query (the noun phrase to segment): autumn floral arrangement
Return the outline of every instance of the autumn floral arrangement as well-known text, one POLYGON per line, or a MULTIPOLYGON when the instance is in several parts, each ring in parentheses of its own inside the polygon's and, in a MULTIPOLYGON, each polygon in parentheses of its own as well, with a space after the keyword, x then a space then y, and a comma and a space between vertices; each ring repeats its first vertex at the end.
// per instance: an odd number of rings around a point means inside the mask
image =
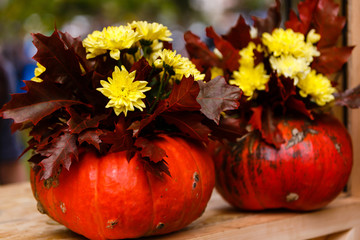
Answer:
POLYGON ((241 15, 236 24, 224 35, 217 34, 212 27, 206 28, 206 35, 213 41, 214 49, 210 48, 197 36, 190 32, 185 33, 186 47, 192 61, 205 76, 205 80, 216 78, 224 78, 230 85, 237 86, 243 91, 238 110, 225 112, 220 121, 219 129, 212 134, 223 139, 224 145, 214 150, 215 160, 217 168, 217 188, 227 201, 237 208, 251 210, 259 210, 269 208, 286 208, 298 210, 310 210, 322 207, 337 195, 345 185, 351 170, 352 160, 352 151, 351 142, 345 128, 331 116, 325 115, 334 105, 358 107, 356 103, 359 95, 358 87, 341 93, 338 86, 336 74, 347 61, 353 48, 348 46, 339 46, 339 40, 346 22, 345 17, 339 16, 339 6, 331 0, 306 0, 298 3, 298 15, 292 10, 284 28, 281 27, 280 0, 268 10, 268 18, 262 19, 253 16, 253 25, 249 26, 241 15), (331 169, 330 165, 339 167, 331 169))
POLYGON ((99 239, 139 237, 145 235, 162 234, 180 229, 201 215, 210 197, 213 186, 213 164, 200 142, 206 143, 210 132, 209 123, 216 125, 222 111, 236 109, 241 90, 220 79, 203 83, 205 75, 200 73, 191 61, 172 50, 170 30, 161 24, 135 21, 126 25, 105 27, 102 31, 94 31, 83 40, 71 36, 56 29, 50 37, 33 33, 33 42, 38 51, 33 58, 39 63, 34 78, 25 82, 24 93, 13 95, 11 101, 1 109, 1 117, 14 119, 12 131, 29 129, 30 139, 26 151, 31 151, 33 193, 40 203, 39 209, 71 229, 90 238, 99 239), (97 175, 90 170, 95 168, 99 171, 106 169, 106 173, 97 175), (102 196, 98 196, 100 189, 109 187, 102 196), (149 187, 138 186, 142 178, 149 187), (88 189, 92 189, 95 183, 96 187, 91 195, 88 189))
MULTIPOLYGON (((210 129, 202 123, 204 116, 201 109, 211 109, 213 115, 208 114, 209 118, 216 121, 223 109, 217 109, 208 93, 214 89, 202 82, 205 75, 200 73, 191 61, 172 50, 171 43, 171 33, 163 24, 140 22, 118 27, 112 26, 90 33, 86 39, 74 38, 68 34, 57 30, 49 37, 39 34, 33 34, 34 43, 38 50, 34 58, 39 66, 35 70, 35 77, 25 83, 26 93, 13 95, 11 101, 5 105, 1 112, 4 117, 15 119, 11 130, 30 129, 30 138, 28 150, 35 150, 29 162, 43 165, 43 179, 50 178, 60 165, 68 169, 73 161, 78 158, 78 147, 83 144, 90 145, 102 153, 128 150, 130 156, 139 149, 144 158, 148 157, 151 162, 162 165, 159 169, 167 169, 163 158, 166 154, 158 149, 152 149, 145 137, 150 134, 170 131, 202 141, 206 141, 210 129), (59 146, 68 146, 60 150, 59 146)), ((239 91, 235 91, 232 106, 236 107, 239 91)), ((218 82, 218 89, 226 85, 225 82, 218 82)), ((226 103, 227 99, 223 98, 221 101, 226 103)))

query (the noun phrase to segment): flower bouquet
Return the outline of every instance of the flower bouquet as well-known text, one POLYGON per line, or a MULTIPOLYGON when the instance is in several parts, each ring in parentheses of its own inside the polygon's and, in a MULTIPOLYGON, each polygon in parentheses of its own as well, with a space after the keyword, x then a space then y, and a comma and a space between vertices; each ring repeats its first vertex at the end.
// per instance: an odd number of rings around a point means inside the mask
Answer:
POLYGON ((31 172, 30 176, 33 193, 38 202, 38 209, 72 230, 91 239, 108 239, 131 238, 169 233, 183 228, 201 215, 207 204, 214 186, 214 165, 204 145, 207 141, 212 122, 218 122, 221 112, 237 108, 241 90, 219 79, 205 83, 202 75, 190 60, 176 53, 171 46, 171 32, 162 24, 137 21, 125 25, 108 27, 91 33, 83 40, 71 36, 56 29, 50 37, 33 33, 33 42, 37 49, 34 59, 39 63, 32 81, 25 81, 24 93, 12 95, 12 99, 0 111, 1 117, 13 119, 12 131, 28 129, 30 137, 25 152, 30 151, 31 172))
POLYGON ((264 19, 253 17, 253 26, 246 25, 244 18, 240 16, 235 26, 231 28, 227 34, 220 36, 210 27, 206 28, 206 35, 213 40, 215 48, 211 50, 197 36, 190 32, 185 33, 186 47, 192 61, 205 76, 205 80, 222 77, 230 84, 238 87, 243 91, 239 108, 234 111, 226 111, 220 121, 220 126, 211 134, 222 141, 210 144, 217 172, 216 187, 223 197, 235 207, 248 210, 259 210, 273 208, 286 208, 296 210, 311 210, 323 207, 337 196, 343 189, 348 179, 352 165, 352 149, 351 140, 344 126, 329 113, 333 105, 358 107, 359 88, 340 92, 336 78, 329 78, 340 70, 351 54, 352 47, 338 47, 338 41, 345 23, 345 17, 338 16, 339 6, 330 0, 306 0, 298 4, 298 16, 292 11, 284 29, 279 27, 281 20, 279 0, 268 11, 268 17, 264 19))

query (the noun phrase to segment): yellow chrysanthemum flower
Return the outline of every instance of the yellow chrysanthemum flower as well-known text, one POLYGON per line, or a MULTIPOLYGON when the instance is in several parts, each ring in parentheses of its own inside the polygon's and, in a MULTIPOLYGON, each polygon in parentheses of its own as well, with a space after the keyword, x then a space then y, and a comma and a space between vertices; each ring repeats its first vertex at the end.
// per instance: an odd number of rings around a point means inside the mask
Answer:
POLYGON ((107 51, 105 43, 104 38, 103 32, 98 31, 94 31, 94 32, 88 35, 83 41, 83 45, 86 49, 87 54, 86 57, 88 59, 93 58, 99 55, 105 54, 107 51))
POLYGON ((321 38, 321 35, 316 33, 315 30, 316 29, 311 29, 307 35, 306 40, 308 42, 312 44, 316 44, 321 38))
POLYGON ((224 74, 223 69, 221 68, 216 67, 213 67, 210 69, 211 73, 211 79, 213 79, 219 76, 223 76, 224 74))
POLYGON ((310 62, 312 61, 314 56, 319 56, 319 52, 315 46, 312 45, 320 39, 320 35, 316 34, 314 31, 310 31, 307 38, 307 42, 305 42, 305 37, 303 34, 295 32, 291 29, 276 29, 271 33, 273 34, 265 33, 262 36, 262 41, 264 45, 268 48, 269 53, 276 57, 283 55, 291 55, 297 58, 306 58, 307 61, 310 62))
MULTIPOLYGON (((194 64, 187 58, 185 58, 183 70, 185 71, 178 71, 177 75, 178 74, 181 74, 185 76, 185 77, 189 77, 191 75, 193 76, 195 81, 204 80, 205 76, 205 74, 201 74, 201 72, 196 68, 195 64, 194 64)), ((182 78, 181 76, 180 80, 182 78)))
POLYGON ((173 34, 168 30, 168 28, 167 27, 161 24, 155 22, 151 23, 149 23, 145 21, 133 21, 130 25, 130 27, 136 31, 141 37, 141 39, 152 42, 152 41, 156 40, 167 41, 172 41, 172 38, 169 37, 173 34))
POLYGON ((272 56, 270 58, 270 63, 273 69, 276 70, 279 75, 282 75, 289 78, 293 78, 294 80, 294 85, 297 85, 299 78, 302 78, 306 76, 310 71, 309 63, 307 62, 305 58, 296 58, 291 55, 285 55, 277 58, 272 56))
POLYGON ((281 55, 288 55, 290 54, 296 57, 302 57, 305 43, 305 38, 303 34, 294 32, 292 29, 285 29, 277 28, 271 34, 267 33, 263 33, 262 38, 263 43, 268 49, 270 53, 277 57, 281 55))
POLYGON ((164 69, 170 68, 173 72, 175 76, 176 79, 181 80, 183 76, 188 77, 192 74, 194 76, 194 80, 203 80, 205 76, 206 75, 199 73, 201 72, 197 70, 195 65, 187 58, 183 57, 179 54, 176 54, 176 51, 168 50, 169 49, 164 49, 160 51, 156 53, 157 58, 154 63, 155 67, 160 68, 166 68, 164 69))
POLYGON ((261 45, 255 45, 255 43, 253 42, 249 42, 248 46, 244 48, 239 51, 240 58, 239 62, 241 66, 253 67, 254 65, 254 50, 257 50, 258 52, 262 52, 262 50, 261 45))
POLYGON ((87 55, 87 59, 96 57, 96 56, 104 54, 109 50, 110 52, 110 56, 118 61, 120 58, 120 51, 124 49, 128 49, 129 48, 140 39, 140 35, 136 32, 132 30, 130 26, 108 26, 110 27, 104 28, 102 32, 95 31, 91 34, 89 34, 87 38, 83 40, 83 45, 86 49, 87 55))
POLYGON ((254 50, 261 52, 263 51, 260 45, 256 45, 254 42, 250 42, 247 47, 244 48, 239 51, 240 58, 239 62, 240 66, 239 70, 233 72, 233 79, 230 80, 229 83, 237 86, 243 91, 244 95, 248 97, 248 101, 252 98, 255 90, 265 90, 267 82, 269 81, 269 77, 266 72, 264 65, 264 63, 259 63, 256 67, 254 60, 255 59, 254 50))
POLYGON ((315 70, 312 70, 305 78, 301 79, 300 80, 297 86, 300 88, 299 94, 304 98, 310 95, 312 101, 313 101, 320 106, 322 106, 331 101, 335 99, 334 98, 333 94, 336 90, 336 89, 332 87, 330 80, 323 75, 321 74, 317 74, 315 70))
POLYGON ((116 116, 123 112, 126 116, 128 111, 134 111, 136 107, 142 111, 146 104, 141 100, 147 96, 143 93, 150 90, 150 87, 146 87, 147 83, 146 81, 134 81, 135 77, 135 71, 128 73, 124 66, 121 66, 121 70, 116 66, 111 79, 109 76, 108 81, 101 80, 100 83, 103 88, 97 88, 97 90, 110 99, 110 100, 106 106, 106 108, 112 107, 114 109, 116 116))
POLYGON ((117 27, 113 26, 109 26, 109 27, 103 29, 103 32, 106 49, 110 50, 110 55, 113 59, 118 60, 120 59, 120 50, 121 50, 129 48, 136 42, 140 39, 140 35, 136 32, 131 29, 131 27, 127 26, 121 26, 117 27))
POLYGON ((39 77, 44 71, 45 73, 46 68, 38 62, 37 63, 37 68, 35 68, 34 73, 35 76, 31 79, 31 81, 40 82, 44 81, 40 78, 39 77))
POLYGON ((233 75, 234 79, 232 79, 228 82, 231 84, 239 86, 239 88, 243 91, 244 95, 248 97, 248 100, 252 98, 255 90, 265 90, 266 88, 266 84, 269 80, 269 76, 266 73, 263 62, 254 67, 240 66, 239 71, 234 71, 233 75))

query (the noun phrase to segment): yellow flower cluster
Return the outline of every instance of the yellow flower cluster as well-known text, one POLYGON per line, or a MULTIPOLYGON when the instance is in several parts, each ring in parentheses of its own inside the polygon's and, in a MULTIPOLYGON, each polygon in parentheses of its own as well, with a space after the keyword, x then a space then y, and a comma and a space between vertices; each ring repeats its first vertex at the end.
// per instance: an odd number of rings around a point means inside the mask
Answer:
MULTIPOLYGON (((203 80, 205 75, 200 73, 192 62, 187 58, 183 57, 175 51, 163 49, 163 41, 173 41, 170 37, 171 33, 166 27, 161 24, 155 23, 148 23, 144 21, 135 21, 125 26, 103 28, 103 32, 95 31, 84 40, 83 44, 87 52, 87 58, 92 58, 109 52, 110 57, 120 60, 120 51, 127 49, 131 49, 132 54, 126 54, 125 56, 130 65, 143 56, 151 65, 164 70, 159 74, 168 78, 164 82, 177 80, 181 80, 183 76, 188 77, 193 74, 195 80, 203 80)), ((117 115, 122 113, 126 116, 128 111, 134 111, 136 107, 142 111, 146 106, 143 100, 146 97, 144 93, 152 88, 146 86, 148 81, 134 81, 135 77, 135 71, 128 73, 124 66, 121 66, 121 70, 117 66, 112 74, 112 78, 108 77, 108 81, 103 80, 99 81, 103 88, 96 89, 110 99, 106 107, 108 108, 112 107, 117 115)))
POLYGON ((320 40, 320 35, 313 30, 309 32, 305 42, 305 37, 303 34, 294 32, 292 29, 275 29, 271 34, 265 32, 262 36, 262 42, 266 47, 270 56, 270 63, 272 64, 272 68, 280 75, 294 79, 294 84, 296 85, 300 78, 310 72, 310 65, 314 57, 321 55, 314 44, 320 40))
POLYGON ((123 112, 126 117, 128 111, 134 111, 136 107, 142 111, 145 105, 142 99, 146 97, 144 92, 148 91, 152 88, 146 86, 148 82, 146 81, 134 81, 135 77, 135 71, 129 73, 124 66, 121 66, 121 70, 116 66, 111 79, 109 76, 108 81, 101 80, 100 83, 102 86, 102 88, 97 88, 97 90, 110 99, 110 100, 106 106, 107 108, 111 107, 114 109, 116 116, 123 112))
POLYGON ((228 83, 239 86, 243 92, 245 96, 247 96, 250 100, 253 96, 255 90, 265 90, 266 84, 269 80, 269 76, 267 75, 265 70, 264 63, 260 63, 255 66, 254 59, 255 58, 254 53, 254 49, 262 53, 262 49, 260 45, 256 46, 254 42, 250 42, 247 47, 246 47, 239 52, 240 56, 240 61, 239 59, 240 67, 238 71, 234 71, 233 75, 233 79, 231 79, 228 83))
POLYGON ((316 33, 314 29, 309 32, 306 37, 303 34, 294 32, 292 29, 275 29, 271 34, 265 32, 262 36, 262 42, 266 48, 270 57, 269 59, 271 67, 280 75, 293 79, 295 84, 300 90, 300 96, 305 97, 310 96, 311 100, 315 102, 319 105, 323 105, 328 102, 334 99, 332 94, 336 91, 331 85, 331 81, 324 76, 315 72, 310 66, 314 58, 319 56, 320 54, 315 45, 320 39, 320 35, 316 33))
POLYGON ((300 80, 297 86, 301 89, 300 90, 299 92, 301 96, 305 98, 305 97, 310 96, 312 101, 316 102, 319 106, 322 106, 331 101, 335 99, 334 98, 333 93, 335 92, 335 88, 332 87, 330 82, 328 78, 327 78, 321 74, 317 74, 315 70, 312 70, 306 77, 300 80))
POLYGON ((111 58, 118 60, 120 59, 120 51, 128 48, 136 47, 137 43, 142 40, 146 41, 147 45, 151 46, 153 43, 158 44, 158 41, 172 41, 171 37, 171 33, 166 27, 161 24, 157 23, 149 23, 145 21, 135 21, 125 26, 110 26, 105 28, 101 31, 95 31, 87 36, 83 41, 83 45, 86 49, 88 59, 107 53, 109 50, 111 58))
POLYGON ((168 70, 168 72, 173 75, 173 79, 181 80, 183 76, 188 77, 192 74, 194 76, 194 80, 198 81, 199 80, 203 80, 205 76, 205 74, 201 74, 197 69, 195 65, 187 58, 182 56, 174 51, 166 49, 163 49, 163 50, 156 53, 156 59, 154 63, 155 67, 159 68, 163 68, 168 70))
POLYGON ((134 29, 140 35, 143 40, 152 42, 152 41, 156 40, 167 41, 172 41, 172 38, 169 37, 173 34, 167 29, 168 28, 160 24, 155 22, 153 23, 149 23, 145 21, 133 21, 130 25, 132 29, 134 29))

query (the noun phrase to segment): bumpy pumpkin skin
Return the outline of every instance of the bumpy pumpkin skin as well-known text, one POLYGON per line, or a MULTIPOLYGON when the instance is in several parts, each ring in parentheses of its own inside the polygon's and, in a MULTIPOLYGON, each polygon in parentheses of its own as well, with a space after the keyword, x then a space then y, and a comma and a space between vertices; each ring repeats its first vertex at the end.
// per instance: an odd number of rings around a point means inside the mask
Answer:
POLYGON ((166 151, 168 157, 166 159, 172 178, 164 174, 162 179, 150 172, 145 170, 144 165, 136 154, 128 164, 123 152, 111 154, 101 157, 92 152, 85 153, 77 163, 73 163, 69 171, 63 170, 56 178, 52 178, 46 181, 40 180, 40 176, 31 169, 31 182, 34 195, 38 202, 38 208, 55 220, 72 230, 91 239, 115 239, 132 238, 169 233, 181 229, 199 217, 205 209, 215 184, 215 176, 213 163, 210 156, 204 147, 191 141, 178 137, 171 137, 163 135, 153 142, 166 151))
POLYGON ((351 139, 345 128, 340 122, 330 115, 323 115, 318 117, 313 121, 303 118, 282 118, 278 126, 285 140, 280 149, 276 149, 262 141, 258 134, 251 134, 236 143, 227 145, 213 144, 212 149, 215 166, 217 170, 216 187, 225 200, 235 207, 244 210, 257 210, 283 208, 300 211, 314 210, 324 207, 340 193, 346 184, 352 168, 352 148, 351 139))

